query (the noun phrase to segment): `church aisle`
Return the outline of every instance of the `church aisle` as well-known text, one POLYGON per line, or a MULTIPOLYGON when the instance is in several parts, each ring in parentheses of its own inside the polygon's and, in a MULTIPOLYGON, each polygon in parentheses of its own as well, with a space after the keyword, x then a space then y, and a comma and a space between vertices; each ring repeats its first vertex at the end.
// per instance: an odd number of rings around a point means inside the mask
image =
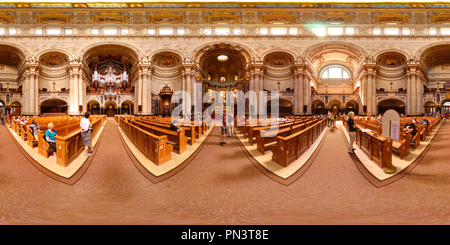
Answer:
POLYGON ((3 224, 212 224, 377 224, 420 223, 431 224, 448 222, 448 212, 444 209, 449 205, 446 180, 449 172, 444 159, 448 153, 441 151, 448 143, 449 124, 443 127, 435 143, 421 164, 404 178, 383 188, 374 188, 359 172, 346 151, 342 135, 339 129, 329 132, 314 162, 304 175, 287 187, 272 180, 259 171, 247 158, 236 139, 226 137, 227 146, 219 146, 220 128, 216 126, 202 150, 189 165, 172 177, 155 185, 140 173, 126 154, 114 122, 110 119, 106 125, 105 132, 92 164, 81 179, 72 186, 58 182, 39 172, 22 156, 4 127, 0 127, 0 203, 2 207, 0 215, 3 224), (433 164, 427 164, 427 157, 433 157, 433 164))

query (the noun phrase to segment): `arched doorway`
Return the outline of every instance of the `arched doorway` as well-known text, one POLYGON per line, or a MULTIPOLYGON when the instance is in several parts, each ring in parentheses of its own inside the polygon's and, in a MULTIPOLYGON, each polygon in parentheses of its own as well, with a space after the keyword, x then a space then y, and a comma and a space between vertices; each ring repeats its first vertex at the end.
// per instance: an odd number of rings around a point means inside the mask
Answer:
POLYGON ((357 115, 358 113, 358 103, 354 101, 351 101, 347 102, 347 103, 345 107, 345 111, 343 111, 347 114, 352 111, 357 115))
POLYGON ((405 114, 405 105, 402 101, 394 99, 387 99, 389 100, 385 100, 378 103, 378 112, 380 113, 384 113, 388 110, 392 109, 399 113, 400 114, 405 114))
POLYGON ((426 115, 431 115, 435 113, 436 113, 436 104, 432 102, 427 102, 424 107, 424 113, 426 113, 426 115))
POLYGON ((315 114, 321 115, 326 114, 325 108, 325 104, 321 101, 315 101, 312 105, 312 112, 313 116, 315 114))
POLYGON ((277 103, 276 100, 271 100, 267 102, 267 114, 270 115, 271 113, 271 109, 272 105, 274 106, 278 106, 279 110, 279 115, 292 115, 293 111, 292 112, 293 107, 292 106, 292 102, 289 101, 284 99, 279 99, 277 103), (272 103, 276 103, 276 104, 272 104, 272 103))
POLYGON ((113 101, 108 101, 105 105, 105 109, 107 117, 114 117, 116 113, 116 110, 117 106, 115 102, 113 101))
POLYGON ((134 110, 134 104, 130 101, 124 101, 121 106, 120 111, 119 109, 119 114, 126 115, 132 115, 134 110))
POLYGON ((338 101, 332 101, 331 103, 330 101, 329 107, 329 111, 333 112, 332 113, 337 115, 338 113, 339 115, 341 105, 340 104, 338 101))
POLYGON ((87 108, 88 106, 87 110, 92 114, 90 115, 100 115, 101 113, 100 109, 100 105, 98 101, 97 101, 94 100, 89 102, 87 108))
POLYGON ((442 107, 441 113, 444 114, 445 112, 448 116, 450 112, 450 100, 447 100, 443 102, 442 107))
POLYGON ((0 101, 0 115, 4 113, 6 113, 6 110, 5 105, 6 105, 1 99, 0 101))
POLYGON ((47 100, 41 103, 41 114, 52 113, 62 113, 67 114, 68 110, 68 106, 66 102, 62 100, 56 99, 49 99, 51 100, 47 100))
POLYGON ((16 101, 11 103, 11 109, 10 113, 11 112, 13 116, 21 116, 21 109, 22 105, 18 102, 16 101))

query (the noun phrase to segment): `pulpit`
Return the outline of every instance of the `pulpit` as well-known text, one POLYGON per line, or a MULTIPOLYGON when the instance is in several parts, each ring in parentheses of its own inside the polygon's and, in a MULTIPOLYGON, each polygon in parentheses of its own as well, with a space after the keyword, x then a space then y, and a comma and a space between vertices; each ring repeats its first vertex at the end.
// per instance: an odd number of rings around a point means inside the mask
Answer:
POLYGON ((171 101, 172 96, 173 94, 173 90, 168 86, 167 81, 165 85, 162 89, 161 89, 159 94, 158 94, 160 98, 159 103, 160 101, 160 114, 167 116, 171 115, 173 108, 171 101))

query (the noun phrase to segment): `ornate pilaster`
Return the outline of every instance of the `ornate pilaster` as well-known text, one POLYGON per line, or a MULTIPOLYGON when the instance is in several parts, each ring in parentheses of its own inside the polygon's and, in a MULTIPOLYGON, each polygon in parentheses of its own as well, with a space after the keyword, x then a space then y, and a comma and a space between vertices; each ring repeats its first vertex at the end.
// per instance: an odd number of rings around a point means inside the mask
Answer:
POLYGON ((84 87, 82 86, 84 85, 80 84, 81 76, 80 78, 82 63, 77 59, 73 59, 75 60, 70 61, 69 70, 70 76, 69 81, 70 79, 69 110, 69 115, 79 115, 80 113, 79 109, 80 101, 82 102, 83 101, 82 96, 84 95, 79 91, 84 87))
POLYGON ((411 92, 411 72, 409 71, 408 70, 406 78, 407 90, 407 97, 406 102, 407 100, 406 107, 406 114, 411 114, 412 112, 411 108, 412 110, 411 97, 412 97, 411 92))

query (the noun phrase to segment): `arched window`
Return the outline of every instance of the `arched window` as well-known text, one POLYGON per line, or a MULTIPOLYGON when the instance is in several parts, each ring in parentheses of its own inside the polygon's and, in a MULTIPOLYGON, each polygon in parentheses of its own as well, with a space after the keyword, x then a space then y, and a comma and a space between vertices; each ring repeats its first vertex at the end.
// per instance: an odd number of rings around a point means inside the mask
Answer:
POLYGON ((345 79, 349 78, 349 76, 348 72, 344 69, 340 67, 332 67, 323 71, 321 78, 338 78, 345 79))
POLYGON ((450 101, 446 102, 442 105, 445 106, 450 106, 450 101))

